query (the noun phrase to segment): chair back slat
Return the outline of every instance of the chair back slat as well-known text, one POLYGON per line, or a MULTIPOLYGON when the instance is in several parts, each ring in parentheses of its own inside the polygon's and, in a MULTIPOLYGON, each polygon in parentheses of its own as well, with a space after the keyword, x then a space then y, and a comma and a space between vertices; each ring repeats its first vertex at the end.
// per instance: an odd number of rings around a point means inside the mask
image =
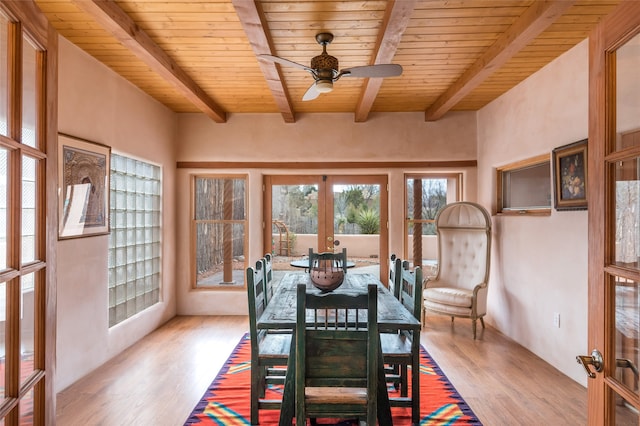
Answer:
POLYGON ((265 256, 257 261, 255 266, 256 270, 263 274, 264 296, 264 300, 265 306, 269 304, 274 292, 273 283, 273 265, 272 258, 271 254, 266 254, 265 256))
POLYGON ((402 264, 401 273, 400 300, 407 310, 413 314, 416 319, 420 320, 421 316, 422 302, 422 286, 423 280, 421 267, 417 267, 411 272, 408 261, 404 261, 402 264))
POLYGON ((267 253, 263 259, 263 267, 265 286, 265 295, 266 305, 270 302, 274 292, 273 281, 273 258, 271 254, 267 253))
POLYGON ((402 260, 393 253, 390 258, 389 269, 389 276, 388 287, 389 291, 393 293, 395 298, 399 300, 400 298, 400 291, 402 276, 401 269, 402 271, 402 260))
MULTIPOLYGON (((247 283, 248 305, 249 317, 250 335, 252 350, 257 350, 258 346, 258 337, 257 320, 262 314, 266 307, 265 297, 264 276, 262 269, 259 270, 250 266, 246 271, 247 277, 247 283)), ((261 266, 261 261, 256 264, 261 266)))

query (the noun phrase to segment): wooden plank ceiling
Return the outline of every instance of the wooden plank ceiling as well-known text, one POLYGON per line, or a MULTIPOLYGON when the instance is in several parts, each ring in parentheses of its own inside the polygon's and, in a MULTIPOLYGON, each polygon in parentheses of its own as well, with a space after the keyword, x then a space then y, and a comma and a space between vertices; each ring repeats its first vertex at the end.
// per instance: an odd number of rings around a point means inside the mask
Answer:
POLYGON ((70 41, 176 112, 203 112, 217 122, 224 123, 231 113, 280 113, 285 122, 295 122, 300 113, 353 112, 355 121, 365 121, 375 112, 425 112, 425 120, 437 120, 449 111, 478 110, 586 38, 593 27, 618 4, 620 0, 417 0, 373 1, 197 0, 193 1, 167 0, 35 0, 57 30, 70 41), (259 54, 271 54, 308 66, 312 57, 323 52, 314 35, 320 32, 332 32, 335 38, 326 50, 340 61, 340 69, 383 63, 398 63, 404 68, 402 76, 382 79, 343 78, 334 83, 334 90, 311 101, 301 101, 314 78, 305 70, 258 59, 259 54))

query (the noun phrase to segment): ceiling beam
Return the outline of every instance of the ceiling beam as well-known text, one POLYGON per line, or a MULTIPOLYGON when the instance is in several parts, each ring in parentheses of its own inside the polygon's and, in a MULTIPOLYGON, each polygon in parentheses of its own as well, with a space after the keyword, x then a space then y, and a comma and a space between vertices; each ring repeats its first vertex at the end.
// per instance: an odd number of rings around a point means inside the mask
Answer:
POLYGON ((97 0, 71 0, 74 4, 94 18, 99 24, 153 70, 170 83, 186 98, 202 111, 218 123, 226 123, 226 112, 210 98, 198 84, 162 49, 113 1, 97 0))
MULTIPOLYGON (((258 2, 245 0, 232 0, 233 5, 256 56, 263 54, 275 55, 272 41, 268 33, 268 26, 261 7, 258 2)), ((258 60, 259 65, 263 74, 272 93, 277 106, 286 123, 295 123, 295 116, 292 107, 290 96, 284 84, 281 72, 279 68, 275 63, 262 60, 258 60)))
POLYGON ((559 0, 553 1, 548 0, 544 1, 535 1, 496 41, 492 46, 487 49, 483 55, 462 74, 460 78, 447 89, 425 112, 425 121, 434 121, 440 118, 497 70, 545 30, 559 17, 577 1, 573 0, 559 0))
MULTIPOLYGON (((378 34, 378 37, 374 51, 375 55, 375 59, 371 65, 389 63, 393 60, 402 36, 409 22, 410 17, 417 2, 416 0, 394 0, 388 2, 383 21, 381 30, 378 34)), ((355 114, 355 122, 361 122, 366 121, 382 84, 382 78, 366 79, 357 104, 355 114)))

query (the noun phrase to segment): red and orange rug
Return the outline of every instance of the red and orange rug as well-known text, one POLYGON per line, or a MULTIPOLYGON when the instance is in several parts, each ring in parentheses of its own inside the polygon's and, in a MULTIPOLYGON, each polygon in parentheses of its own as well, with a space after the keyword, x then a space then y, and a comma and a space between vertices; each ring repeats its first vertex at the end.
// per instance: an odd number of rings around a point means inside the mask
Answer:
MULTIPOLYGON (((241 340, 185 423, 185 425, 250 425, 250 342, 247 334, 241 340)), ((424 348, 421 347, 420 377, 421 397, 421 425, 481 425, 481 423, 469 407, 424 348)), ((395 426, 411 425, 411 414, 409 408, 392 407, 392 415, 395 426)), ((279 410, 260 410, 260 424, 267 426, 278 425, 279 410)), ((267 392, 281 393, 281 389, 274 387, 267 392)), ((395 391, 391 386, 389 393, 391 397, 395 391)), ((267 398, 277 398, 274 393, 270 397, 267 393, 267 398)))

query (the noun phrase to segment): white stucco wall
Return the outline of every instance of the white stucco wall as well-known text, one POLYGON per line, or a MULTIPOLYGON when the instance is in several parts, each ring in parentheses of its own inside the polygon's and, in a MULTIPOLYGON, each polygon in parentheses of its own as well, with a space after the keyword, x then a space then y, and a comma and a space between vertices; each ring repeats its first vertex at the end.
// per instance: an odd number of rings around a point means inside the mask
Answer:
MULTIPOLYGON (((367 123, 354 123, 352 114, 323 114, 301 115, 295 124, 285 124, 279 114, 231 114, 227 123, 218 124, 201 114, 174 114, 61 38, 60 49, 59 131, 112 146, 113 150, 163 166, 163 284, 162 303, 109 331, 107 307, 107 235, 58 242, 58 271, 57 390, 61 390, 141 338, 175 314, 245 314, 247 297, 243 291, 194 291, 190 289, 189 236, 190 177, 197 173, 240 173, 248 175, 250 260, 262 257, 262 179, 264 174, 342 174, 347 170, 331 171, 331 161, 397 161, 478 160, 478 168, 459 169, 465 174, 464 199, 478 201, 488 208, 495 203, 495 167, 537 155, 587 136, 587 42, 580 45, 477 113, 452 113, 436 123, 424 122, 424 113, 373 114, 367 123), (312 161, 324 159, 328 168, 320 170, 175 169, 175 161, 312 161)), ((584 374, 575 361, 575 354, 586 352, 587 286, 587 211, 555 212, 548 217, 493 217, 494 239, 488 322, 580 383, 585 383, 584 374), (561 328, 553 327, 553 312, 561 313, 561 328)), ((390 253, 403 253, 404 173, 427 171, 393 169, 357 169, 358 174, 387 174, 389 179, 390 253)))
POLYGON ((111 146, 113 151, 162 166, 163 175, 162 236, 162 289, 161 302, 135 317, 111 329, 108 325, 108 290, 107 261, 108 235, 58 241, 57 286, 57 349, 56 392, 61 390, 108 360, 175 315, 174 261, 175 245, 174 223, 175 217, 175 155, 173 142, 176 128, 176 115, 64 39, 60 37, 59 62, 59 131, 77 137, 111 146))
MULTIPOLYGON (((493 216, 494 231, 493 258, 489 293, 488 322, 578 382, 586 385, 586 376, 574 359, 576 355, 590 352, 587 347, 587 265, 588 261, 587 230, 587 211, 553 211, 550 216, 539 217, 521 216, 493 216), (553 314, 560 313, 560 328, 554 327, 553 314)), ((506 164, 552 151, 556 147, 587 138, 588 134, 588 42, 585 40, 531 77, 478 112, 478 199, 484 206, 494 206, 496 198, 495 168, 506 164)))
POLYGON ((262 187, 264 174, 383 174, 388 176, 389 190, 389 253, 407 256, 403 253, 404 193, 404 173, 417 172, 448 172, 461 171, 464 175, 464 199, 476 200, 476 167, 452 169, 435 168, 431 169, 330 169, 333 161, 429 161, 476 160, 476 114, 471 112, 451 114, 437 122, 425 122, 423 113, 372 114, 370 121, 355 124, 353 114, 310 114, 300 116, 295 124, 285 124, 280 114, 253 114, 231 115, 227 123, 218 124, 201 114, 181 114, 179 118, 178 161, 201 161, 288 162, 294 167, 296 162, 323 161, 327 163, 326 169, 315 170, 293 169, 284 170, 268 169, 177 169, 177 202, 181 207, 177 213, 178 228, 177 255, 177 310, 179 314, 247 314, 246 295, 244 291, 204 290, 192 290, 190 281, 189 232, 190 179, 194 174, 229 173, 248 174, 249 224, 249 246, 247 256, 251 264, 263 256, 262 231, 262 187))

